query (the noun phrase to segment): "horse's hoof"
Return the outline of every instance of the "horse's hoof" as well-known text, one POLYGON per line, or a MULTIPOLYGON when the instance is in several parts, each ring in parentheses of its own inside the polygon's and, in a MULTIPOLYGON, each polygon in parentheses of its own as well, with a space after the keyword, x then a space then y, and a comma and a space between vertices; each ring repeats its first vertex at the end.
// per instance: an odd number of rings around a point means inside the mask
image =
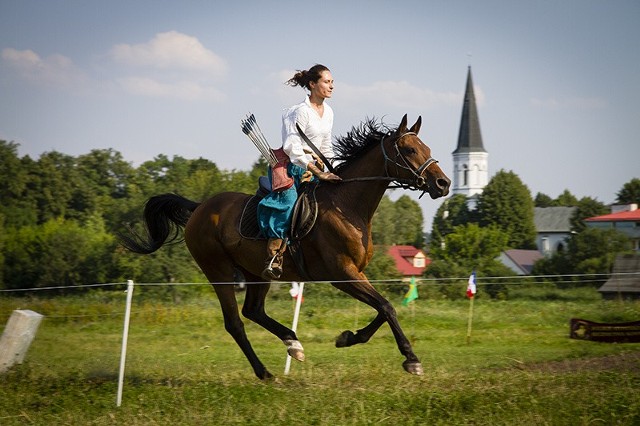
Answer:
POLYGON ((352 346, 355 339, 355 335, 352 331, 348 330, 343 332, 336 338, 335 346, 338 348, 345 347, 352 346))
POLYGON ((305 360, 305 356, 303 350, 294 348, 289 348, 287 352, 294 359, 298 361, 302 362, 305 360))
POLYGON ((301 344, 298 340, 291 340, 287 339, 282 341, 287 347, 287 352, 290 356, 298 361, 304 361, 305 358, 303 346, 301 344))
POLYGON ((265 381, 269 381, 274 380, 274 376, 269 372, 265 369, 262 373, 262 374, 258 376, 260 380, 265 381))
POLYGON ((420 376, 424 374, 424 371, 421 363, 416 361, 406 361, 404 362, 403 363, 403 367, 408 373, 420 376))

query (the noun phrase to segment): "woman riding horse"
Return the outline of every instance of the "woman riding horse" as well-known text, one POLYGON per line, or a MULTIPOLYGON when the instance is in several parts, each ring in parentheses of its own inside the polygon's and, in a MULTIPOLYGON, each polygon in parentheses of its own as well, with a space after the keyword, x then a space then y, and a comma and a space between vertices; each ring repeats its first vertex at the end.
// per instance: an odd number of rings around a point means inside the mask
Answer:
MULTIPOLYGON (((286 261, 283 265, 281 279, 285 281, 330 281, 333 286, 374 308, 378 313, 371 323, 356 332, 344 331, 336 341, 336 347, 346 347, 367 342, 385 321, 389 324, 401 353, 405 358, 403 368, 411 374, 423 374, 423 368, 398 322, 395 309, 371 284, 363 272, 373 254, 373 242, 371 236, 371 223, 375 210, 391 182, 404 188, 428 192, 433 199, 449 194, 450 181, 432 157, 430 148, 418 138, 421 118, 408 130, 406 114, 397 128, 392 130, 370 121, 336 141, 336 160, 341 161, 335 172, 342 180, 331 185, 320 182, 315 192, 318 208, 317 223, 299 243, 304 259, 305 277, 301 276, 289 252, 285 253, 286 261)), ((244 239, 239 230, 240 217, 251 196, 247 194, 224 192, 198 204, 173 193, 152 197, 145 206, 144 217, 148 233, 147 237, 123 238, 123 244, 136 253, 150 253, 180 236, 179 230, 184 226, 184 238, 190 252, 213 287, 219 299, 224 318, 225 328, 235 340, 247 358, 258 378, 266 379, 272 376, 256 355, 248 339, 240 315, 234 287, 229 285, 240 270, 247 282, 242 314, 275 335, 286 345, 288 353, 295 359, 303 361, 304 352, 295 332, 269 316, 265 311, 265 300, 270 284, 260 278, 263 267, 261 254, 266 250, 266 240, 244 239)))

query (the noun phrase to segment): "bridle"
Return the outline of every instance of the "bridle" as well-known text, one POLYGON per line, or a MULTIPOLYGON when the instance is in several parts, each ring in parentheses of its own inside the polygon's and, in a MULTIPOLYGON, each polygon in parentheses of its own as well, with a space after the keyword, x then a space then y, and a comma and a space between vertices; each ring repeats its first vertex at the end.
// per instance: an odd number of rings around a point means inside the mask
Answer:
MULTIPOLYGON (((409 131, 402 134, 396 139, 393 145, 395 149, 395 159, 391 159, 387 153, 384 145, 385 137, 384 135, 381 139, 380 145, 385 161, 385 175, 390 178, 388 169, 389 163, 391 163, 396 166, 396 169, 401 168, 409 171, 414 176, 414 180, 406 179, 393 178, 399 187, 411 189, 421 189, 427 184, 427 180, 422 175, 432 163, 437 163, 439 161, 430 156, 421 166, 414 170, 400 150, 398 144, 403 137, 411 135, 417 136, 417 133, 409 131), (399 157, 402 162, 397 161, 399 157)), ((423 190, 424 195, 425 190, 423 190)))
POLYGON ((390 132, 381 136, 380 145, 384 159, 385 176, 379 176, 359 177, 344 179, 340 183, 359 181, 386 180, 393 184, 388 188, 398 188, 414 190, 422 190, 420 198, 428 191, 428 182, 423 174, 431 164, 437 163, 439 161, 430 156, 423 164, 416 169, 412 167, 400 150, 397 143, 405 136, 413 135, 417 136, 416 132, 408 131, 397 137, 393 145, 396 151, 395 158, 391 158, 387 153, 384 143, 393 134, 390 132), (412 179, 401 178, 390 176, 389 171, 390 164, 398 169, 408 170, 413 175, 412 179))

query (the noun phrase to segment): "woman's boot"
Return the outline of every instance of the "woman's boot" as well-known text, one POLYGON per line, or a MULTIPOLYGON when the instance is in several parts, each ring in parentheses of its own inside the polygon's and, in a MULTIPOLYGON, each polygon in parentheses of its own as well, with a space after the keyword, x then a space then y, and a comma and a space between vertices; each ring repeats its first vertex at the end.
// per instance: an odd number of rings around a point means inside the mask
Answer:
POLYGON ((279 279, 282 273, 282 265, 284 248, 282 250, 283 240, 278 238, 270 238, 267 243, 267 260, 266 258, 265 268, 262 273, 262 277, 267 280, 279 279))

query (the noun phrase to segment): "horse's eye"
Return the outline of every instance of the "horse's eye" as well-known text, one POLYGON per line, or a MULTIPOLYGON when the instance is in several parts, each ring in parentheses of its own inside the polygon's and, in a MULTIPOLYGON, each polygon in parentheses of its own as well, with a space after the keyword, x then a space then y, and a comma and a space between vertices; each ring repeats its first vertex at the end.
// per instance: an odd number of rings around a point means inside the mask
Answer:
POLYGON ((414 148, 410 147, 405 147, 401 149, 401 150, 404 155, 412 155, 416 153, 416 151, 414 148))

